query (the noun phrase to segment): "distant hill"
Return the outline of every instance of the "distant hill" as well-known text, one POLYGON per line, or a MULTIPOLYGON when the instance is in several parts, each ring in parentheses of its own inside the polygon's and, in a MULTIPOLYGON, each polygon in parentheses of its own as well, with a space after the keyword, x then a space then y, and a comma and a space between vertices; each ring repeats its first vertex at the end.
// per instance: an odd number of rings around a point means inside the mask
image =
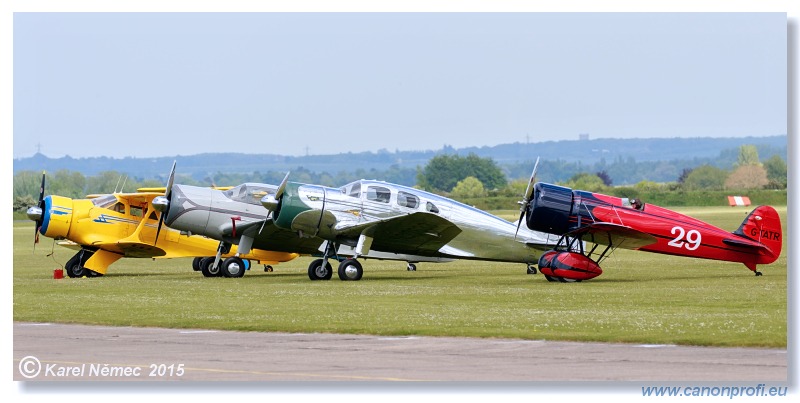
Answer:
MULTIPOLYGON (((386 151, 291 157, 265 154, 213 153, 184 156, 167 156, 155 158, 116 158, 102 157, 80 158, 50 158, 38 153, 31 157, 14 159, 13 168, 15 174, 21 171, 50 171, 67 170, 79 172, 88 177, 106 171, 114 171, 141 179, 164 178, 168 173, 173 161, 177 160, 180 173, 197 178, 203 178, 215 173, 243 174, 287 171, 302 168, 310 172, 335 174, 355 172, 357 169, 383 171, 391 169, 412 170, 424 166, 433 156, 443 153, 465 155, 471 153, 491 158, 506 170, 509 180, 529 175, 534 160, 539 156, 546 161, 559 161, 561 166, 568 165, 592 169, 614 163, 645 163, 661 161, 686 161, 675 166, 696 166, 703 163, 723 165, 736 160, 738 148, 744 144, 757 145, 762 161, 776 154, 787 160, 787 135, 778 136, 735 138, 696 138, 602 139, 503 144, 490 147, 474 147, 457 149, 447 146, 437 151, 386 151)), ((619 184, 635 181, 637 178, 624 178, 620 172, 614 182, 619 184)), ((661 180, 651 175, 644 175, 650 180, 661 180)), ((674 168, 664 175, 674 175, 674 168)), ((675 180, 674 176, 662 180, 675 180)))

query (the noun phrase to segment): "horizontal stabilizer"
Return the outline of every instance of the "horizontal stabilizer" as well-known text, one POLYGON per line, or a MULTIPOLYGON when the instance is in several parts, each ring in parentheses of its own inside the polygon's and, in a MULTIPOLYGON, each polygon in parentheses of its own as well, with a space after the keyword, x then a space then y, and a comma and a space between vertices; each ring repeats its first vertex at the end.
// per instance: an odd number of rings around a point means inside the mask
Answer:
POLYGON ((760 249, 765 248, 764 245, 755 243, 753 241, 749 241, 744 239, 727 238, 722 241, 726 244, 734 246, 745 247, 755 249, 760 249))

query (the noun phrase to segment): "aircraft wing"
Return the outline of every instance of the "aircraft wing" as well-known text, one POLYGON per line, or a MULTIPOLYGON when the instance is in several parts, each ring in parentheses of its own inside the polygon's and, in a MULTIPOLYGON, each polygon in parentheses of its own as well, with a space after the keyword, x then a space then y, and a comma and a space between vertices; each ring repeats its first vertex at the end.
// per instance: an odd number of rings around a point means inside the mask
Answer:
POLYGON ((636 249, 658 242, 654 236, 631 227, 615 224, 601 222, 585 226, 564 235, 574 237, 583 236, 585 241, 593 243, 613 246, 628 249, 636 249))
POLYGON ((120 253, 125 257, 136 258, 151 258, 164 256, 167 254, 164 249, 145 243, 137 241, 131 241, 121 240, 117 242, 97 242, 92 244, 91 246, 99 249, 120 253))
POLYGON ((463 231, 452 222, 436 214, 424 212, 418 212, 411 214, 373 222, 349 226, 336 229, 337 235, 342 237, 356 239, 363 233, 373 238, 371 249, 381 251, 399 253, 414 254, 435 253, 463 231))
MULTIPOLYGON (((114 193, 113 195, 117 196, 118 198, 126 200, 130 202, 146 202, 158 196, 162 196, 165 194, 162 192, 160 193, 156 191, 150 191, 148 192, 126 193, 114 193)), ((88 199, 93 199, 104 196, 111 195, 109 194, 90 194, 85 196, 88 199)), ((156 188, 150 188, 153 189, 158 189, 156 188)))
MULTIPOLYGON (((91 246, 101 249, 112 250, 121 253, 126 257, 143 258, 148 258, 165 256, 166 252, 162 249, 142 242, 121 240, 117 242, 100 242, 92 244, 91 246)), ((79 250, 83 249, 83 246, 72 241, 67 240, 57 241, 58 245, 75 250, 79 250)))

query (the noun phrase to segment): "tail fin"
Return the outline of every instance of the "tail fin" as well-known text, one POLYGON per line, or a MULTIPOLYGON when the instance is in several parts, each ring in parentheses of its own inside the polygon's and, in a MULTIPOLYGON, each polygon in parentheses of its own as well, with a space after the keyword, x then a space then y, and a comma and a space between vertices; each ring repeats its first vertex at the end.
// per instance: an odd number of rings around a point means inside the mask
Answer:
POLYGON ((764 245, 765 249, 757 262, 759 264, 768 264, 774 262, 780 256, 783 243, 783 237, 780 216, 774 208, 769 206, 759 206, 751 212, 734 233, 735 234, 760 243, 764 245))

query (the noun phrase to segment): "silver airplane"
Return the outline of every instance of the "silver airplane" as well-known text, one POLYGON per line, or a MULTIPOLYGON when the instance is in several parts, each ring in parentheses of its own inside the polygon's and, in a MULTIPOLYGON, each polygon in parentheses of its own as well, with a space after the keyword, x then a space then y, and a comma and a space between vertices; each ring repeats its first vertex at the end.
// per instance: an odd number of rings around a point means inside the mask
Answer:
MULTIPOLYGON (((288 173, 279 186, 253 183, 246 183, 224 191, 201 187, 173 184, 174 170, 165 195, 153 201, 154 207, 161 212, 161 223, 186 233, 202 235, 220 241, 220 253, 232 244, 237 244, 239 253, 247 253, 253 248, 323 256, 311 263, 307 271, 311 280, 329 280, 334 272, 328 258, 340 260, 338 275, 341 280, 353 281, 362 279, 363 269, 359 259, 382 259, 406 261, 410 271, 416 270, 416 262, 443 262, 459 259, 525 263, 529 273, 535 273, 540 253, 554 248, 558 241, 557 236, 530 230, 465 204, 421 190, 379 181, 359 180, 338 188, 288 182, 288 173)), ((228 264, 241 264, 233 257, 226 260, 217 268, 218 258, 203 273, 224 272, 228 264)))

